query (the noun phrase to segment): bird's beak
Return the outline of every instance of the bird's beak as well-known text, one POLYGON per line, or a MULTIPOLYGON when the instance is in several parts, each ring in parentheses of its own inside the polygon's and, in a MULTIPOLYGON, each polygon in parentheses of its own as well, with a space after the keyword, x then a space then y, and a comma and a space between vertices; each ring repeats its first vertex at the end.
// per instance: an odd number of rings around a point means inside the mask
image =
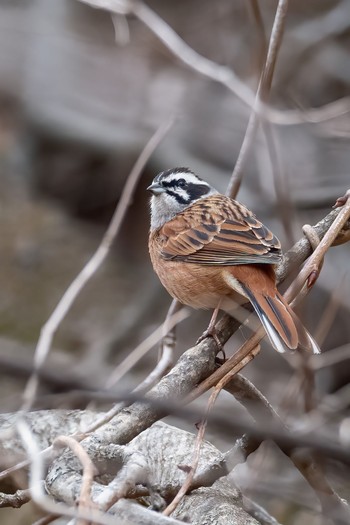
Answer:
POLYGON ((156 182, 154 182, 149 186, 148 185, 147 190, 151 192, 152 192, 153 195, 158 195, 166 191, 166 190, 163 186, 156 182))

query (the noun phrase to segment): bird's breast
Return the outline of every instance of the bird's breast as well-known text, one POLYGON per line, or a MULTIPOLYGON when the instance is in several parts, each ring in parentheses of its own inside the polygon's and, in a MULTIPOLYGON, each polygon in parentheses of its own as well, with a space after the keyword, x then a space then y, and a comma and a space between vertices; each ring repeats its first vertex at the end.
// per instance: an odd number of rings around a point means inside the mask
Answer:
POLYGON ((150 256, 154 269, 163 285, 171 296, 183 303, 194 308, 208 309, 216 308, 220 300, 234 301, 240 303, 244 302, 240 296, 233 291, 224 278, 224 267, 202 265, 170 260, 166 260, 161 256, 162 246, 162 239, 151 235, 149 245, 150 256))

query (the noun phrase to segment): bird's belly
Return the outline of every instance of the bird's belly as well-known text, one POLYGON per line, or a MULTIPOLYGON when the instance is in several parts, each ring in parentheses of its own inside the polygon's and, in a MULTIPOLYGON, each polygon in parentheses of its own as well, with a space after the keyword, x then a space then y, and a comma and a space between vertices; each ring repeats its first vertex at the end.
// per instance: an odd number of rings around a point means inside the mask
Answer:
POLYGON ((179 263, 172 261, 166 261, 159 267, 158 265, 157 272, 160 280, 171 296, 183 303, 194 308, 207 309, 212 309, 216 308, 221 300, 220 309, 229 311, 234 309, 236 305, 247 301, 241 295, 235 292, 226 283, 222 277, 222 273, 218 267, 198 265, 187 263, 179 263))

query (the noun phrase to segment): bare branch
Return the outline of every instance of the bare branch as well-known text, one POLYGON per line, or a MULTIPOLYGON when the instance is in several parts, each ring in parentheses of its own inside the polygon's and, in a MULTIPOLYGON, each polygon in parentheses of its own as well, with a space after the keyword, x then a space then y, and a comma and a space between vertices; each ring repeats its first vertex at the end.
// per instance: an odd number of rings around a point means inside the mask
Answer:
POLYGON ((29 489, 20 490, 20 489, 13 494, 0 493, 0 508, 8 507, 19 508, 23 505, 30 501, 31 498, 29 489))
MULTIPOLYGON (((52 445, 54 449, 69 447, 76 456, 77 456, 83 467, 83 471, 78 510, 79 513, 85 509, 89 510, 93 505, 91 499, 91 489, 94 477, 98 472, 89 456, 77 440, 67 436, 59 436, 54 441, 52 445)), ((76 525, 88 525, 90 522, 87 522, 82 518, 76 525)))
MULTIPOLYGON (((231 69, 214 62, 202 56, 185 43, 168 24, 145 4, 136 0, 78 0, 93 7, 105 9, 113 13, 125 15, 132 14, 149 28, 179 60, 194 70, 210 79, 223 85, 233 93, 250 108, 254 106, 255 96, 252 90, 243 82, 237 76, 231 69)), ((335 118, 350 112, 350 97, 345 97, 318 108, 310 108, 302 111, 294 110, 281 111, 273 108, 260 101, 256 104, 255 111, 262 117, 267 119, 272 123, 289 126, 307 122, 314 123, 335 118)))
MULTIPOLYGON (((320 265, 327 251, 332 245, 347 222, 350 217, 350 199, 348 199, 333 222, 308 261, 299 273, 297 278, 285 293, 285 296, 288 301, 291 301, 292 297, 299 296, 302 289, 306 284, 305 292, 310 288, 309 279, 313 271, 319 273, 320 265)), ((350 190, 346 193, 350 195, 350 190)), ((314 278, 312 284, 314 284, 315 280, 314 278)))
POLYGON ((249 119, 245 134, 239 154, 236 160, 235 166, 226 192, 230 197, 235 198, 239 190, 243 175, 243 170, 245 162, 248 156, 256 135, 257 128, 260 120, 256 108, 262 101, 266 102, 270 90, 276 62, 279 50, 281 45, 284 32, 285 21, 288 5, 288 0, 280 0, 278 4, 272 29, 267 54, 266 61, 262 70, 256 95, 255 100, 249 119))
MULTIPOLYGON (((107 388, 110 388, 118 382, 135 364, 140 359, 159 341, 164 337, 165 330, 170 330, 189 316, 190 312, 188 308, 183 308, 179 311, 174 313, 171 317, 167 318, 161 326, 160 326, 137 346, 115 369, 107 380, 106 383, 107 388)), ((140 385, 136 388, 141 389, 140 385)))
MULTIPOLYGON (((108 255, 110 248, 118 233, 132 196, 145 165, 153 153, 172 125, 172 120, 170 120, 160 126, 151 138, 141 153, 129 175, 118 204, 108 227, 97 250, 65 292, 48 320, 42 328, 37 346, 35 352, 34 361, 36 370, 41 367, 49 352, 54 335, 78 295, 86 284, 96 272, 108 255)), ((35 397, 39 379, 36 371, 28 382, 24 394, 24 400, 23 409, 27 410, 31 407, 35 397)))

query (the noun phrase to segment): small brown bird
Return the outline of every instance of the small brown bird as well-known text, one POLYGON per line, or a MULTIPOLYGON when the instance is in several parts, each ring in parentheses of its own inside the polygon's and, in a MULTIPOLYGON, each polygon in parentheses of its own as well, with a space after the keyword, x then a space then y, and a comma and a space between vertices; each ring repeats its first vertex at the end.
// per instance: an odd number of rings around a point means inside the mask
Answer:
POLYGON ((274 348, 280 352, 299 347, 319 354, 318 345, 307 331, 277 289, 274 267, 281 259, 281 249, 279 240, 242 204, 220 193, 186 167, 167 170, 157 175, 148 189, 153 194, 151 200, 151 224, 149 240, 149 249, 153 267, 163 285, 171 295, 182 303, 195 308, 218 309, 231 313, 238 305, 250 300, 274 348))

